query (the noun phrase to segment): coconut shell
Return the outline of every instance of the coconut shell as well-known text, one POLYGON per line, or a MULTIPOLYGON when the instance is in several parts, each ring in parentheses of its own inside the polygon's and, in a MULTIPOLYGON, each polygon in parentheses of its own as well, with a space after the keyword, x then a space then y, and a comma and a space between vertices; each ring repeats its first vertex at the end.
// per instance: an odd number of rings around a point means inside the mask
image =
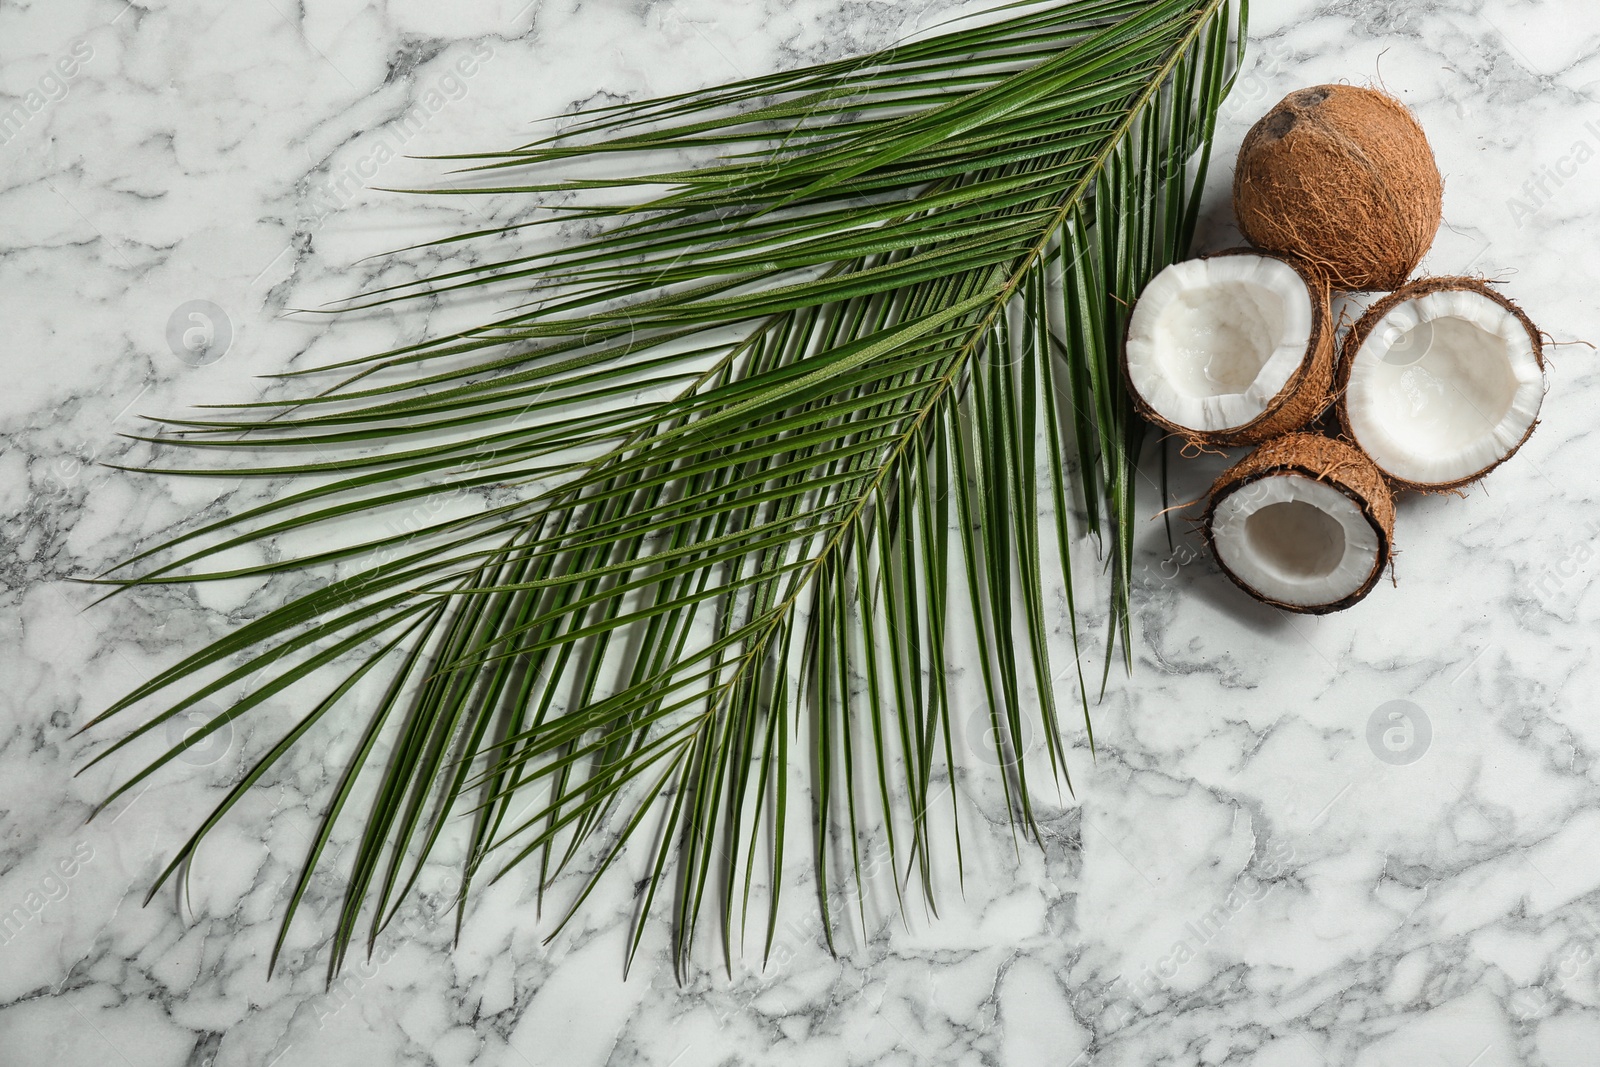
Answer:
POLYGON ((1155 412, 1133 386, 1127 368, 1126 335, 1132 321, 1131 308, 1124 334, 1124 352, 1120 363, 1124 385, 1136 412, 1143 419, 1181 438, 1186 444, 1209 450, 1257 444, 1303 427, 1323 413, 1330 404, 1336 347, 1328 283, 1319 273, 1292 257, 1254 248, 1234 248, 1204 256, 1252 255, 1281 261, 1294 270, 1305 284, 1312 306, 1312 323, 1304 359, 1259 416, 1241 426, 1219 431, 1202 431, 1176 424, 1155 412))
POLYGON ((1346 442, 1312 434, 1288 434, 1262 445, 1220 475, 1209 494, 1202 522, 1206 542, 1223 573, 1251 597, 1276 607, 1305 614, 1326 614, 1346 608, 1364 598, 1376 583, 1390 556, 1394 523, 1393 495, 1383 475, 1364 453, 1346 442), (1355 502, 1377 534, 1378 545, 1371 571, 1356 591, 1333 603, 1312 606, 1286 604, 1265 596, 1237 577, 1221 560, 1212 537, 1212 524, 1216 506, 1225 496, 1259 479, 1287 475, 1300 475, 1328 484, 1355 502))
POLYGON ((1441 223, 1442 181, 1424 131, 1401 102, 1380 91, 1345 85, 1320 85, 1290 93, 1248 131, 1238 155, 1233 188, 1235 213, 1242 233, 1254 245, 1300 258, 1325 272, 1336 291, 1391 290, 1403 284, 1428 250, 1441 223))
MULTIPOLYGON (((1521 308, 1482 279, 1462 276, 1439 276, 1419 279, 1401 287, 1370 306, 1350 329, 1341 344, 1335 379, 1335 411, 1340 431, 1356 448, 1360 448, 1352 429, 1345 396, 1351 375, 1355 356, 1380 321, 1398 304, 1444 290, 1471 290, 1495 302, 1511 313, 1527 332, 1537 364, 1542 372, 1545 368, 1542 334, 1521 308)), ((1445 492, 1457 490, 1480 480, 1516 453, 1531 435, 1538 422, 1535 418, 1519 441, 1495 462, 1466 477, 1443 483, 1420 483, 1383 472, 1385 479, 1396 489, 1424 492, 1445 492)))

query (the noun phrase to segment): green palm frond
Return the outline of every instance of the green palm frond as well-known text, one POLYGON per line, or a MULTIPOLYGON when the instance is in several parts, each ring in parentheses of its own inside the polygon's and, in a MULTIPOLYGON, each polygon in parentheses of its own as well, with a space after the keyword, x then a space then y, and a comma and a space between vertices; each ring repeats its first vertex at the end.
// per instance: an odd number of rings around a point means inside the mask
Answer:
MULTIPOLYGON (((933 820, 955 810, 938 789, 956 773, 946 661, 952 634, 972 637, 1001 776, 1017 826, 1037 832, 1019 738, 1037 725, 1054 775, 1068 771, 1049 652, 1046 576, 1060 566, 1076 645, 1068 517, 1080 510, 1101 547, 1111 591, 1106 668, 1118 639, 1127 654, 1134 464, 1141 436, 1114 368, 1126 310, 1146 279, 1189 247, 1217 109, 1240 59, 1245 5, 1219 0, 1086 0, 1010 6, 1003 18, 854 59, 581 114, 559 134, 508 152, 458 157, 470 180, 432 195, 519 194, 553 206, 533 223, 458 236, 479 249, 477 265, 366 293, 353 307, 447 297, 497 300, 510 310, 484 325, 405 348, 287 374, 317 383, 290 401, 227 406, 212 417, 164 420, 154 443, 262 453, 248 474, 299 479, 273 500, 181 534, 102 579, 120 589, 310 570, 321 583, 165 671, 109 708, 91 726, 181 685, 191 687, 95 757, 97 763, 206 700, 226 703, 211 723, 119 785, 106 804, 287 688, 320 683, 299 722, 259 757, 159 876, 165 883, 239 799, 331 714, 364 723, 288 900, 278 950, 344 815, 356 819, 329 969, 391 922, 444 835, 465 835, 461 896, 481 871, 534 862, 540 895, 563 871, 583 874, 569 917, 630 843, 651 850, 628 959, 653 912, 669 910, 680 970, 708 909, 730 958, 758 887, 764 888, 770 949, 793 805, 808 806, 824 929, 832 931, 828 885, 862 877, 861 835, 883 833, 899 891, 914 877, 933 904, 933 820), (219 554, 314 529, 368 530, 317 552, 224 568, 219 554), (577 219, 590 237, 540 243, 540 226, 577 219), (409 507, 427 519, 403 530, 380 521, 409 507), (791 796, 790 766, 809 771, 807 797, 791 796)), ((1089 698, 1080 667, 1076 684, 1087 728, 1089 698)))

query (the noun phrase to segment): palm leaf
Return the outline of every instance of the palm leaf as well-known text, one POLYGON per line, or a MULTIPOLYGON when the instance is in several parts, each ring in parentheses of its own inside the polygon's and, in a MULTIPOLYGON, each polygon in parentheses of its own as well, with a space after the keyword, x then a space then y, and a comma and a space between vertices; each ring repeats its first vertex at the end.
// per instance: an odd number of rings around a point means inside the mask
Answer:
MULTIPOLYGON (((152 443, 261 453, 246 473, 293 480, 271 501, 185 532, 100 578, 115 589, 309 571, 318 584, 139 686, 89 726, 179 689, 95 759, 96 764, 207 699, 226 710, 113 790, 108 805, 195 744, 293 686, 332 685, 248 771, 156 880, 166 882, 235 803, 331 713, 364 721, 285 909, 278 950, 319 866, 333 864, 338 819, 357 811, 328 972, 393 919, 445 834, 465 839, 460 900, 482 868, 536 863, 539 898, 567 871, 580 876, 569 917, 630 844, 648 851, 629 961, 652 914, 669 911, 679 972, 709 909, 730 965, 757 885, 768 893, 765 946, 771 951, 793 807, 790 764, 806 769, 818 897, 831 944, 830 887, 863 883, 863 841, 883 839, 897 894, 913 879, 935 909, 934 819, 956 816, 949 641, 972 637, 999 771, 1018 832, 1037 834, 1023 738, 1041 731, 1053 777, 1068 774, 1048 640, 1047 573, 1063 574, 1074 647, 1078 638, 1068 518, 1081 510, 1110 576, 1108 647, 1127 650, 1134 480, 1140 439, 1113 362, 1128 306, 1145 280, 1190 245, 1216 112, 1241 57, 1244 5, 1223 0, 1086 0, 1009 6, 998 18, 864 57, 581 114, 561 133, 507 152, 455 157, 463 178, 429 195, 518 195, 549 207, 532 222, 450 238, 480 246, 476 265, 365 293, 351 308, 444 297, 498 301, 509 310, 477 328, 285 376, 322 383, 313 391, 160 422, 152 443), (368 529, 409 507, 425 521, 243 568, 207 562, 227 550, 324 527, 368 529), (540 239, 551 223, 577 221, 590 235, 578 241, 540 239), (445 502, 478 504, 468 514, 435 519, 445 502), (382 686, 376 701, 353 698, 369 675, 382 686)), ((1080 664, 1075 682, 1087 730, 1089 697, 1080 664)))

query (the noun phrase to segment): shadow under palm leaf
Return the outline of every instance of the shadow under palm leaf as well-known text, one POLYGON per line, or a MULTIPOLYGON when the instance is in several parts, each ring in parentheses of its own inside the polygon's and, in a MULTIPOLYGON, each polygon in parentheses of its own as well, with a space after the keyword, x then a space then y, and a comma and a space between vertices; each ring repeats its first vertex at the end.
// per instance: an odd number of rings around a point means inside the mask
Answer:
MULTIPOLYGON (((330 714, 362 724, 285 909, 284 934, 343 815, 354 824, 329 976, 364 929, 369 947, 400 908, 444 834, 464 835, 460 900, 483 868, 536 864, 538 892, 574 871, 568 918, 632 840, 647 850, 629 961, 652 912, 669 911, 680 975, 704 912, 714 913, 728 965, 759 886, 770 952, 794 807, 807 809, 823 929, 832 937, 829 884, 862 877, 861 834, 880 831, 897 893, 914 880, 934 905, 933 819, 954 816, 966 714, 951 705, 952 641, 970 641, 996 752, 972 769, 999 776, 1015 823, 1037 837, 1025 751, 1067 780, 1055 682, 1074 675, 1087 730, 1090 681, 1051 665, 1049 592, 1062 575, 1073 656, 1079 637, 1069 555, 1085 533, 1098 540, 1110 584, 1106 651, 1127 646, 1135 460, 1141 436, 1115 369, 1126 309, 1147 278, 1189 249, 1216 114, 1243 49, 1243 11, 1222 0, 1091 0, 1000 9, 991 19, 867 56, 580 115, 557 135, 507 152, 461 157, 465 181, 429 194, 558 198, 559 208, 525 226, 459 236, 486 246, 477 265, 366 294, 351 307, 494 295, 510 310, 472 330, 291 375, 315 389, 286 403, 241 404, 211 418, 165 420, 156 442, 282 457, 228 472, 293 479, 284 495, 172 539, 101 579, 122 588, 313 569, 327 580, 180 662, 108 709, 90 727, 195 678, 209 678, 109 747, 94 762, 247 678, 249 690, 184 740, 193 746, 289 687, 323 681, 300 719, 245 774, 159 877, 170 878, 228 809, 330 714), (332 548, 246 567, 205 569, 218 553, 322 525, 372 532, 332 548), (538 248, 533 228, 573 218, 595 225, 594 237, 538 248), (790 766, 810 774, 805 797, 791 794, 790 766), (476 506, 425 510, 441 493, 476 506), (424 520, 382 525, 395 508, 424 520)), ((178 745, 120 786, 108 802, 186 751, 178 745)))

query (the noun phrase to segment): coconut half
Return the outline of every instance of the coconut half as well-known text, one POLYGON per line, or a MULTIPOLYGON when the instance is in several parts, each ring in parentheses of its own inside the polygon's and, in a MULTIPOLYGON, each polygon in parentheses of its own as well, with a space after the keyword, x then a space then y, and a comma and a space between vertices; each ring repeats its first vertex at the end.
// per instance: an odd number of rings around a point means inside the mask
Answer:
POLYGON ((1358 450, 1342 442, 1310 434, 1290 434, 1265 444, 1223 473, 1211 491, 1203 521, 1206 538, 1221 569, 1238 587, 1262 602, 1296 612, 1322 614, 1352 606, 1371 590, 1389 559, 1394 515, 1391 493, 1378 469, 1358 450))
POLYGON ((1520 308, 1482 282, 1468 277, 1425 278, 1402 288, 1371 307, 1346 336, 1339 368, 1339 417, 1345 432, 1397 486, 1420 490, 1448 490, 1476 481, 1517 451, 1535 427, 1544 390, 1541 334, 1520 308))
POLYGON ((1285 257, 1243 249, 1169 265, 1149 282, 1137 300, 1127 326, 1122 369, 1137 412, 1147 420, 1205 447, 1256 444, 1305 425, 1325 407, 1333 371, 1333 332, 1330 327, 1329 290, 1323 279, 1285 257))

